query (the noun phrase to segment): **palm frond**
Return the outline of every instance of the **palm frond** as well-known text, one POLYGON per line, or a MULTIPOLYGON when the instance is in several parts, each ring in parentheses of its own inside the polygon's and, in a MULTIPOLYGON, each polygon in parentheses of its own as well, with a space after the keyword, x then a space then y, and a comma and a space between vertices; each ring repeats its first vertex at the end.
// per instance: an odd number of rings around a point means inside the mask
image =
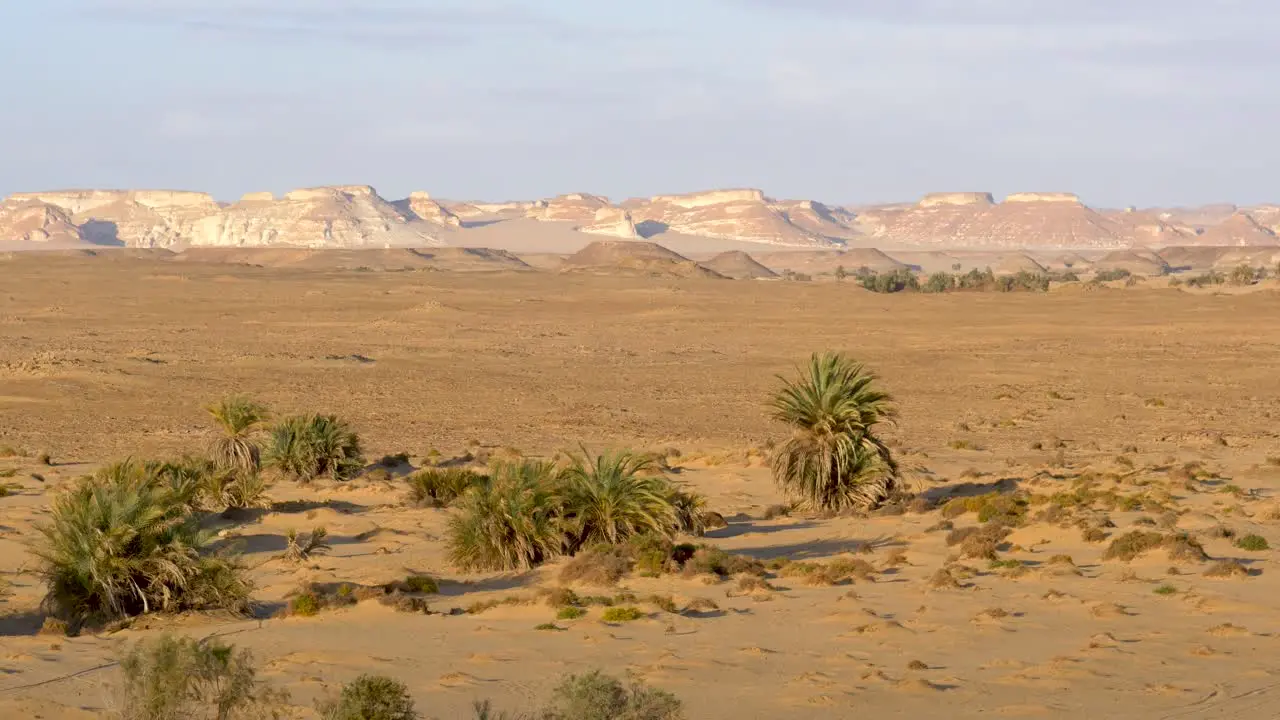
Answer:
POLYGON ((495 465, 489 478, 467 490, 455 504, 456 512, 449 520, 447 542, 452 563, 464 570, 505 570, 526 569, 562 554, 564 550, 564 534, 562 524, 562 503, 557 491, 555 469, 549 464, 526 461, 515 463, 500 463, 495 465))
POLYGON ((259 430, 268 417, 267 407, 244 396, 231 396, 205 408, 214 422, 222 431, 223 435, 210 442, 210 454, 215 464, 221 469, 231 469, 246 472, 256 471, 260 466, 260 449, 253 437, 259 430))
POLYGON ((678 525, 677 514, 671 502, 672 486, 663 475, 647 473, 654 467, 652 457, 625 450, 614 450, 593 457, 583 448, 581 454, 570 455, 570 464, 563 473, 567 519, 573 535, 571 550, 596 543, 618 544, 635 535, 650 533, 671 537, 678 525))

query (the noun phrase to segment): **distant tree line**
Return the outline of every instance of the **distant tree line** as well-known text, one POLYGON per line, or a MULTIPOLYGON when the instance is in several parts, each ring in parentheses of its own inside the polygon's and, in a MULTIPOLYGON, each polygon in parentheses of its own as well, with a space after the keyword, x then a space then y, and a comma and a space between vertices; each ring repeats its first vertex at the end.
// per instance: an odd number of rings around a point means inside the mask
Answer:
POLYGON ((989 267, 984 270, 973 269, 965 273, 938 272, 931 274, 922 282, 916 274, 906 269, 898 269, 888 272, 878 273, 863 267, 854 274, 862 288, 879 293, 916 292, 931 293, 966 292, 1043 292, 1048 290, 1051 281, 1056 279, 1066 281, 1078 279, 1073 274, 1069 277, 1023 271, 1008 275, 997 276, 989 267))

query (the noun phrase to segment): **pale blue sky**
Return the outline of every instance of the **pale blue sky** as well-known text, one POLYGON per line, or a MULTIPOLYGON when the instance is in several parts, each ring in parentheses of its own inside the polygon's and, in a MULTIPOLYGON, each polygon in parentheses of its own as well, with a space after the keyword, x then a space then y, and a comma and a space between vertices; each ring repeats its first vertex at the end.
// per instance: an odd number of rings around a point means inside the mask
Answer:
POLYGON ((621 197, 729 186, 759 186, 774 195, 848 203, 911 199, 930 190, 1070 190, 1099 205, 1280 201, 1279 2, 1264 0, 537 0, 0 0, 0 69, 4 70, 0 191, 70 187, 164 187, 207 190, 226 200, 248 191, 341 183, 369 183, 391 198, 419 188, 447 198, 532 198, 579 190, 621 197))

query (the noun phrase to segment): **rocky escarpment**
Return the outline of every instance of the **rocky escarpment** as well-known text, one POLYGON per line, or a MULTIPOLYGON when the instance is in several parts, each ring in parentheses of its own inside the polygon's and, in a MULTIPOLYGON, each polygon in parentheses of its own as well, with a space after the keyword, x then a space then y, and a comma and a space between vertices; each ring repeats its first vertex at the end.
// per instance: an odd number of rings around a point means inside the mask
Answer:
POLYGON ((838 225, 830 212, 824 214, 814 205, 804 206, 798 202, 794 205, 776 206, 757 188, 713 191, 681 195, 659 195, 646 200, 631 200, 622 205, 632 213, 640 234, 647 237, 667 231, 696 236, 771 244, 812 247, 833 245, 832 238, 821 234, 822 227, 838 225), (794 210, 798 221, 794 222, 787 214, 794 210))
POLYGON ((966 192, 928 195, 915 205, 867 209, 857 218, 864 232, 878 245, 893 247, 963 247, 1001 249, 1024 248, 1123 248, 1139 243, 1152 244, 1184 237, 1170 225, 1135 217, 1126 219, 1100 213, 1084 205, 1076 195, 1068 193, 1015 193, 996 204, 990 194, 966 192))
POLYGON ((0 242, 11 241, 35 243, 45 247, 88 245, 79 227, 75 225, 67 211, 59 207, 35 200, 11 200, 0 203, 0 242))
POLYGON ((415 218, 431 224, 456 228, 461 227, 462 223, 459 217, 439 202, 433 199, 429 193, 421 191, 415 191, 406 199, 392 203, 396 208, 408 218, 415 218))
POLYGON ((16 194, 10 197, 11 202, 34 201, 58 207, 67 213, 73 223, 79 227, 85 239, 95 244, 137 247, 168 247, 179 243, 189 234, 197 221, 219 211, 220 205, 207 193, 159 190, 71 190, 16 194))
POLYGON ((663 277, 695 277, 724 279, 721 275, 655 243, 638 241, 603 240, 594 242, 567 258, 561 267, 562 272, 580 272, 611 275, 641 275, 663 277))
POLYGON ((294 190, 278 200, 257 193, 196 222, 187 241, 195 247, 244 247, 365 248, 438 246, 442 244, 430 231, 430 225, 416 217, 411 217, 383 199, 370 186, 339 186, 294 190))

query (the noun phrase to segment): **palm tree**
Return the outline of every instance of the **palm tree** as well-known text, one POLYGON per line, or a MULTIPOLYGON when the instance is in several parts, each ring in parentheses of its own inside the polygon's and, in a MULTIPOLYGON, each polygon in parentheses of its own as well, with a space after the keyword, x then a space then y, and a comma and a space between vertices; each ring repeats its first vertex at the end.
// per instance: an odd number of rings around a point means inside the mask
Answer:
POLYGON ((346 422, 332 415, 312 415, 287 417, 271 428, 265 455, 266 464, 281 474, 305 483, 323 476, 336 480, 347 480, 365 466, 359 437, 346 422))
POLYGON ((447 543, 451 562, 463 570, 505 570, 528 569, 562 554, 564 547, 561 500, 557 491, 555 468, 549 464, 531 461, 500 463, 494 466, 490 476, 464 492, 455 505, 458 512, 449 519, 447 543))
POLYGON ((252 438, 268 416, 267 407, 244 396, 231 396, 207 407, 207 411, 224 434, 211 443, 210 454, 219 469, 250 473, 260 469, 260 448, 252 438))
POLYGON ((645 472, 653 469, 652 457, 624 450, 612 451, 590 458, 584 448, 582 454, 571 456, 570 465, 563 473, 566 512, 570 534, 570 552, 593 543, 618 544, 633 536, 648 533, 671 537, 680 523, 672 501, 673 487, 664 476, 645 472))
POLYGON ((876 387, 876 376, 860 364, 839 353, 813 354, 797 381, 780 378, 783 383, 772 399, 775 419, 793 427, 793 434, 775 450, 771 463, 773 476, 779 486, 820 510, 873 509, 890 496, 897 486, 898 468, 890 450, 875 434, 876 426, 893 420, 896 415, 891 396, 876 387))

